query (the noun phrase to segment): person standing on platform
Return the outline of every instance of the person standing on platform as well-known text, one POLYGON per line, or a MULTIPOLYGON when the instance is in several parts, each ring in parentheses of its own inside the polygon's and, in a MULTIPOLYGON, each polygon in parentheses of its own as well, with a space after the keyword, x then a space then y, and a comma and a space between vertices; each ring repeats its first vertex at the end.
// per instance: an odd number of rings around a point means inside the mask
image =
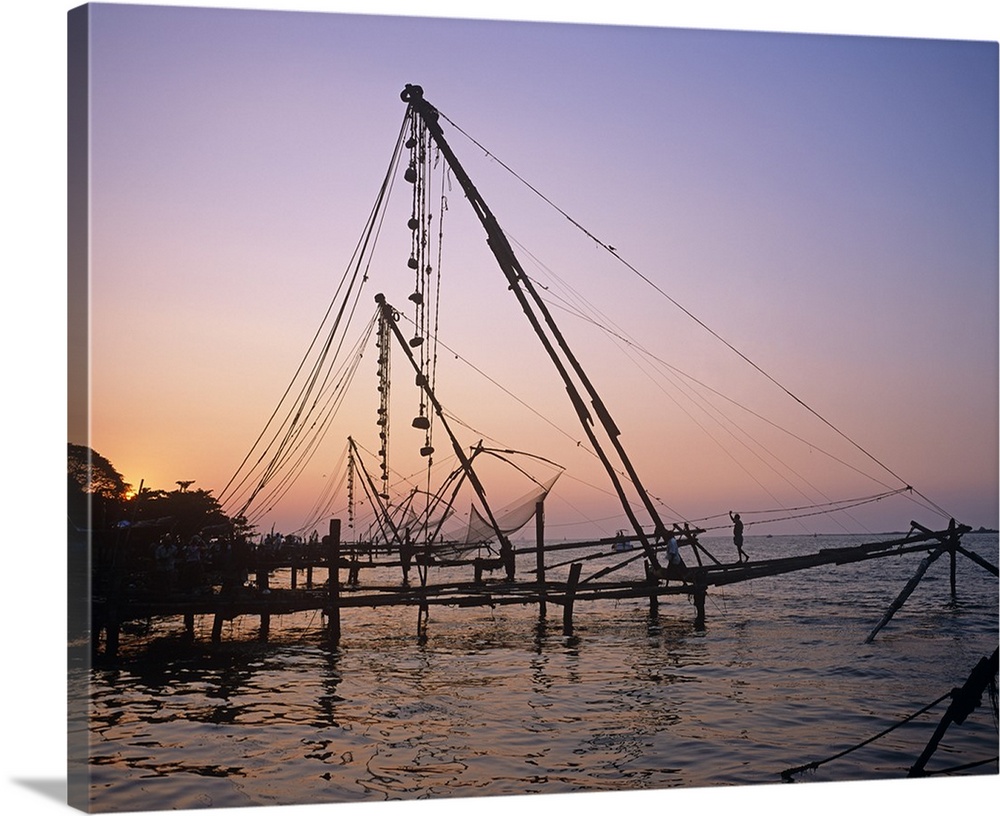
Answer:
POLYGON ((683 582, 686 581, 688 570, 680 554, 676 535, 672 532, 668 532, 666 549, 668 560, 665 585, 669 585, 670 579, 678 579, 683 582))
POLYGON ((734 514, 732 511, 728 511, 733 524, 733 538, 738 554, 738 559, 740 563, 750 560, 743 550, 743 533, 744 525, 739 513, 734 514))

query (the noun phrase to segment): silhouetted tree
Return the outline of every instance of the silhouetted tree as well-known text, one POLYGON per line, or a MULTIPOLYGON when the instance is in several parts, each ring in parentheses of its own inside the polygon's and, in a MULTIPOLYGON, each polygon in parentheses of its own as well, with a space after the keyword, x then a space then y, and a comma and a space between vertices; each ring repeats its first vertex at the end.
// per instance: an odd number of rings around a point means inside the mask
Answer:
POLYGON ((125 508, 130 487, 107 459, 88 447, 68 443, 68 513, 70 522, 78 529, 101 528, 111 526, 125 517, 125 508))
POLYGON ((130 488, 121 475, 107 459, 89 447, 68 443, 68 474, 84 492, 105 497, 109 499, 124 500, 130 488))
POLYGON ((229 519, 209 489, 190 490, 194 480, 177 480, 178 489, 170 491, 142 487, 138 493, 130 496, 132 488, 108 460, 88 447, 69 443, 68 450, 69 521, 78 530, 107 530, 126 521, 130 527, 143 522, 140 526, 169 532, 184 540, 210 527, 228 527, 237 535, 248 535, 253 529, 244 518, 229 519))
POLYGON ((200 489, 196 490, 180 489, 169 491, 144 489, 130 501, 137 521, 149 521, 161 519, 171 532, 184 540, 208 527, 230 524, 230 520, 222 510, 218 502, 209 490, 200 489))

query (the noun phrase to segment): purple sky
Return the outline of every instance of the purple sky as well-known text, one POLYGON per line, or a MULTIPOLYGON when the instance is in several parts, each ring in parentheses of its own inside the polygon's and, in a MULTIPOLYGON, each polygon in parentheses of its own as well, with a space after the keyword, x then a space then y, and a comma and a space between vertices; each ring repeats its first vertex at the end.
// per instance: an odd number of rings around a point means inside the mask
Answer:
MULTIPOLYGON (((997 518, 997 50, 988 43, 226 10, 96 5, 92 31, 93 445, 133 483, 166 488, 185 478, 219 494, 259 433, 313 334, 352 251, 386 166, 404 109, 398 94, 405 82, 421 83, 432 103, 649 279, 900 477, 963 522, 993 525, 997 518)), ((833 468, 787 438, 754 438, 793 472, 770 485, 761 461, 678 383, 614 357, 607 338, 568 316, 564 327, 623 430, 623 443, 670 520, 710 518, 727 510, 785 508, 876 493, 901 481, 842 444, 646 283, 552 215, 452 128, 452 143, 508 233, 551 271, 644 349, 851 465, 833 468)), ((591 533, 568 524, 579 517, 604 536, 624 523, 593 458, 573 450, 581 435, 564 394, 488 253, 455 185, 443 264, 442 341, 570 435, 567 439, 500 402, 502 394, 457 366, 438 375, 441 401, 474 428, 462 444, 487 439, 557 461, 569 470, 549 503, 553 526, 571 537, 591 533)), ((374 451, 373 374, 360 373, 361 398, 344 406, 311 468, 259 524, 296 530, 331 476, 349 434, 374 451)), ((404 305, 407 200, 398 194, 363 303, 379 292, 404 305)), ((862 524, 897 529, 926 511, 903 503, 862 524)), ((396 421, 396 448, 404 457, 406 428, 396 421)))
MULTIPOLYGON (((421 83, 430 102, 655 284, 656 290, 549 211, 446 122, 446 133, 506 231, 540 263, 532 276, 554 275, 650 354, 810 442, 814 449, 761 426, 741 409, 706 408, 684 380, 648 370, 576 317, 560 320, 623 431, 623 443, 668 520, 715 518, 729 509, 768 510, 863 496, 909 484, 964 523, 997 523, 997 54, 996 43, 206 9, 95 5, 92 17, 92 444, 135 485, 168 488, 184 478, 220 494, 277 402, 336 289, 383 175, 404 110, 398 93, 406 82, 421 83), (675 307, 661 292, 688 310, 888 468, 887 472, 813 418, 675 307), (744 432, 781 463, 782 475, 736 435, 744 432)), ((437 385, 442 402, 476 430, 464 432, 463 445, 486 439, 557 461, 569 469, 548 504, 554 536, 608 535, 625 522, 602 474, 575 444, 582 436, 561 387, 484 246, 482 233, 454 185, 442 272, 441 340, 538 412, 505 405, 503 393, 458 365, 443 366, 437 385)), ((362 397, 343 406, 311 468, 259 523, 262 528, 297 529, 333 475, 349 434, 375 450, 373 353, 358 377, 362 397)), ((408 201, 401 190, 393 201, 361 312, 366 321, 376 292, 405 305, 408 201)), ((942 520, 904 499, 850 517, 794 524, 789 532, 898 529, 914 518, 932 526, 942 520)), ((395 422, 399 456, 420 447, 405 418, 395 422)), ((503 500, 524 492, 513 483, 496 488, 503 500)))

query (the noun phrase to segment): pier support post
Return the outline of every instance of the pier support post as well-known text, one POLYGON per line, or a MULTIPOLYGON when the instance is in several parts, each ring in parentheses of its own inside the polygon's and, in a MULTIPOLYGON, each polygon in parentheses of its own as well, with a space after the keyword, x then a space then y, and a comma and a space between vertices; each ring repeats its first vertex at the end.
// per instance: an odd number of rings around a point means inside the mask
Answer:
POLYGON ((117 658, 120 641, 121 615, 119 607, 124 589, 126 571, 124 562, 125 554, 120 541, 116 538, 112 546, 110 565, 110 588, 109 597, 105 612, 106 617, 104 622, 105 632, 105 655, 113 659, 117 658))
POLYGON ((657 590, 658 586, 658 580, 648 561, 644 561, 644 566, 647 583, 649 587, 649 615, 652 620, 658 618, 658 607, 659 607, 657 590))
MULTIPOLYGON (((268 565, 258 560, 256 576, 256 581, 258 589, 258 593, 262 596, 266 596, 269 592, 269 572, 268 565)), ((265 641, 269 638, 270 615, 267 611, 261 613, 260 618, 260 623, 259 640, 265 641)))
POLYGON ((328 560, 329 564, 328 599, 328 636, 333 643, 338 643, 341 635, 340 606, 339 568, 340 556, 340 539, 341 523, 340 519, 331 519, 329 531, 328 560))
POLYGON ((408 577, 413 555, 413 548, 410 541, 409 527, 404 532, 403 540, 400 543, 400 557, 402 573, 402 582, 404 587, 409 586, 409 582, 408 577))
POLYGON ((953 607, 957 605, 956 563, 957 551, 960 543, 960 539, 957 532, 955 519, 951 519, 949 525, 948 545, 950 557, 950 584, 951 598, 950 602, 953 607))
POLYGON ((707 587, 702 579, 698 576, 693 585, 693 598, 696 610, 695 626, 698 628, 703 628, 705 624, 705 604, 707 593, 707 587))
POLYGON ((418 643, 425 644, 427 640, 427 629, 429 617, 429 606, 425 603, 421 603, 418 608, 417 633, 418 643))
POLYGON ((573 608, 577 586, 582 568, 582 564, 578 562, 571 564, 564 603, 563 614, 563 633, 566 637, 572 635, 573 629, 573 608))
POLYGON ((956 607, 957 603, 956 569, 956 553, 955 549, 950 549, 950 575, 951 605, 956 607))
POLYGON ((536 577, 539 587, 539 616, 543 618, 546 616, 545 566, 544 561, 544 502, 540 501, 535 505, 536 535, 536 577))

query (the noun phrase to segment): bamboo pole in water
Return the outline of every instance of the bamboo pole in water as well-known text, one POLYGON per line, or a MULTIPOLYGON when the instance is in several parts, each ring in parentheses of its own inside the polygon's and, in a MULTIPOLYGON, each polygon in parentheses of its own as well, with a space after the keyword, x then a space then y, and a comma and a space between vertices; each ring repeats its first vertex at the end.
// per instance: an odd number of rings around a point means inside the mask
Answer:
POLYGON ((577 586, 582 568, 582 564, 578 562, 571 565, 564 603, 563 616, 563 631, 564 635, 568 636, 572 635, 573 627, 572 617, 573 613, 573 607, 577 586))
POLYGON ((339 566, 340 554, 340 519, 330 519, 328 557, 329 561, 328 602, 328 634, 332 642, 338 643, 341 635, 340 610, 339 566))
POLYGON ((654 619, 658 617, 659 603, 657 591, 658 587, 658 580, 648 561, 644 561, 644 565, 646 581, 650 588, 649 597, 649 612, 650 618, 654 619))
POLYGON ((539 614, 543 619, 546 615, 544 545, 544 501, 538 501, 535 507, 536 533, 536 574, 539 587, 539 614))
POLYGON ((867 637, 865 643, 871 643, 877 634, 893 617, 916 587, 931 564, 946 551, 946 546, 942 545, 930 553, 920 564, 917 571, 890 606, 883 618, 867 637))
MULTIPOLYGON (((269 571, 268 566, 264 563, 259 561, 256 576, 257 587, 260 594, 264 594, 269 593, 269 571)), ((259 639, 263 641, 267 640, 269 635, 270 621, 270 614, 266 612, 262 612, 260 616, 260 624, 259 639)))

